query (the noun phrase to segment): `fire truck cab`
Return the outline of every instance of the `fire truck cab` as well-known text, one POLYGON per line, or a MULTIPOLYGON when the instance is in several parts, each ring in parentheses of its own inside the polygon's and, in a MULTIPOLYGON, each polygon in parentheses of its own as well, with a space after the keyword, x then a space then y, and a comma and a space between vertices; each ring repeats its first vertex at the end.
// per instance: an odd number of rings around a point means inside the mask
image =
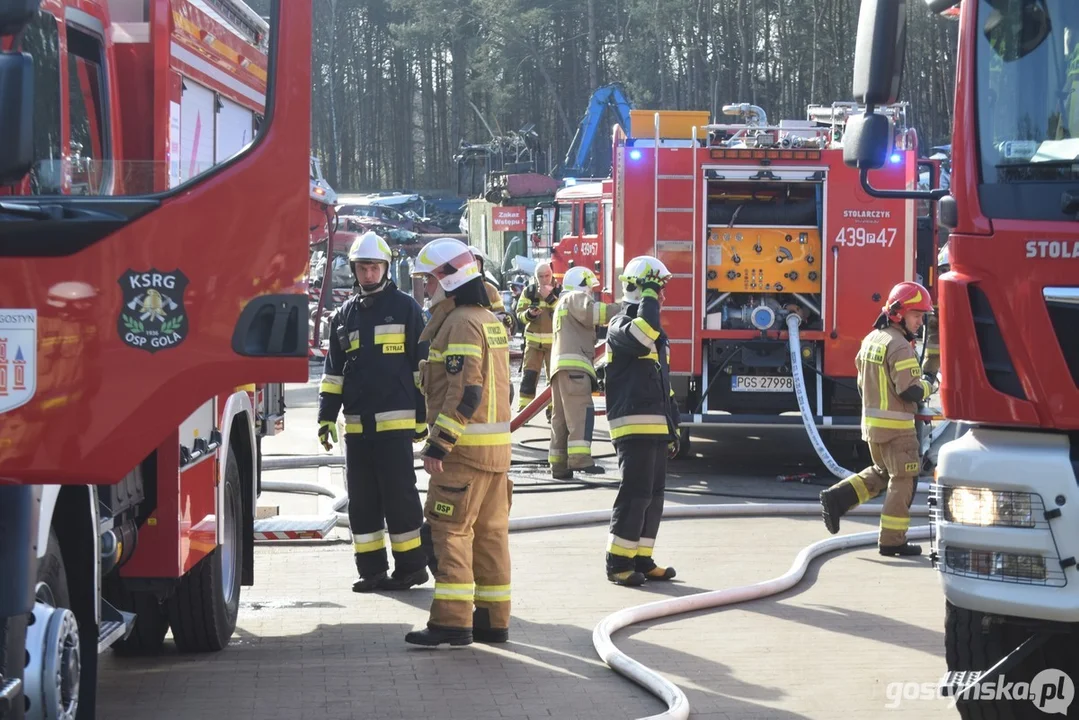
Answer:
POLYGON ((253 584, 254 504, 260 490, 260 438, 283 428, 281 382, 307 380, 307 296, 303 281, 309 254, 311 2, 273 0, 270 23, 238 0, 22 0, 0 4, 0 286, 0 719, 94 718, 98 654, 110 648, 127 653, 156 653, 170 628, 180 651, 215 651, 228 644, 236 624, 241 586, 253 584))

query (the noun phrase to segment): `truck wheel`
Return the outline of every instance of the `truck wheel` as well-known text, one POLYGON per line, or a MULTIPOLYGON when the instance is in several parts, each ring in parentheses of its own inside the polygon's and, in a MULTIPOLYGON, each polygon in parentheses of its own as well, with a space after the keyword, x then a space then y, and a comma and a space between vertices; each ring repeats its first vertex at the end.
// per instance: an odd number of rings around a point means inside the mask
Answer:
POLYGON ((241 481, 238 462, 231 446, 228 450, 225 470, 224 505, 221 509, 222 543, 184 576, 169 603, 169 616, 176 645, 181 652, 217 652, 227 646, 236 626, 241 585, 243 553, 241 535, 243 506, 240 485, 241 481))
POLYGON ((113 578, 104 581, 104 597, 118 609, 136 614, 136 620, 132 631, 127 639, 116 641, 111 647, 116 654, 122 656, 138 656, 158 654, 162 650, 164 639, 169 627, 168 607, 153 592, 133 591, 128 588, 123 578, 113 578))
MULTIPOLYGON (((979 612, 965 609, 946 603, 945 632, 946 660, 949 671, 986 670, 1032 635, 1031 630, 979 612)), ((1005 683, 1028 683, 1042 670, 1055 668, 1075 678, 1076 658, 1074 647, 1074 635, 1061 635, 1053 638, 1025 658, 1003 678, 1005 683)), ((963 720, 1012 720, 1022 718, 1043 718, 1047 716, 1030 700, 982 699, 973 696, 958 701, 956 706, 963 720)))
MULTIPOLYGON (((26 630, 25 703, 27 719, 47 718, 61 720, 75 720, 79 708, 80 686, 83 662, 78 623, 72 610, 66 571, 55 531, 51 529, 46 552, 39 564, 35 593, 35 605, 26 630)), ((90 652, 96 653, 96 648, 90 648, 90 652)))

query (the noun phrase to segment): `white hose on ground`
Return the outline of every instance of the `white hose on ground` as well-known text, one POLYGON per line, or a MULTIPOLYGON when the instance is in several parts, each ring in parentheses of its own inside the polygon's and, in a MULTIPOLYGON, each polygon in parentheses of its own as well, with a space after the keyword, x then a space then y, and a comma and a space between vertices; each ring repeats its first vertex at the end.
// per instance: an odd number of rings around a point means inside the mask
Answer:
MULTIPOLYGON (((684 720, 689 717, 690 707, 687 697, 681 689, 654 670, 640 663, 619 650, 611 641, 611 634, 630 625, 646 621, 706 609, 728 606, 777 594, 788 590, 801 580, 810 562, 817 557, 828 552, 877 543, 877 531, 836 536, 819 541, 802 549, 787 572, 782 576, 750 585, 694 594, 645 604, 620 610, 605 618, 593 630, 593 644, 598 654, 611 668, 644 688, 660 699, 669 707, 664 713, 648 716, 642 720, 684 720)), ((929 538, 930 526, 917 526, 908 531, 909 540, 929 538)))
POLYGON ((814 416, 809 407, 809 402, 802 369, 800 337, 798 328, 801 322, 801 317, 795 313, 790 313, 786 321, 789 332, 789 348, 792 372, 796 396, 803 421, 811 442, 820 459, 832 474, 841 479, 857 474, 840 466, 831 455, 824 444, 817 429, 814 416))

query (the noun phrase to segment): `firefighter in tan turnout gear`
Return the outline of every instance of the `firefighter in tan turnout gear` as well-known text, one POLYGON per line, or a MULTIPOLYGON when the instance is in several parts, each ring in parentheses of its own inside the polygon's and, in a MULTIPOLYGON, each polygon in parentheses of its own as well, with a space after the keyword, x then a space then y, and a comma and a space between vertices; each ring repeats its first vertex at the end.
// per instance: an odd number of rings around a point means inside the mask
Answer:
POLYGON ((503 325, 488 309, 487 293, 470 248, 455 239, 437 238, 423 248, 416 259, 414 274, 425 277, 425 289, 431 300, 431 317, 420 339, 430 343, 428 357, 421 370, 430 433, 421 454, 430 479, 424 512, 430 527, 435 581, 434 597, 427 628, 406 634, 406 642, 428 646, 507 641, 510 615, 510 562, 508 533, 512 486, 508 477, 511 455, 508 338, 503 325))
POLYGON ((862 398, 862 438, 869 443, 873 465, 821 492, 820 497, 825 525, 832 534, 838 533, 840 518, 853 507, 866 502, 888 490, 880 516, 879 553, 887 556, 912 556, 921 554, 921 547, 907 542, 910 519, 909 512, 921 463, 920 447, 915 426, 915 412, 918 404, 935 391, 935 385, 925 378, 912 344, 932 306, 928 291, 918 283, 904 281, 893 288, 873 331, 864 339, 856 359, 858 385, 862 398))
POLYGON ((619 305, 599 302, 592 297, 592 289, 599 286, 599 280, 593 272, 583 267, 572 267, 564 275, 562 292, 554 309, 551 379, 553 407, 548 461, 555 479, 572 479, 574 470, 587 471, 597 469, 590 454, 595 416, 592 393, 599 388, 594 365, 596 327, 603 327, 619 311, 619 305))
POLYGON ((541 262, 536 267, 534 280, 522 292, 517 307, 517 316, 524 328, 525 350, 522 365, 522 378, 520 386, 518 410, 524 408, 536 398, 540 368, 545 370, 548 383, 552 382, 550 364, 553 339, 553 310, 559 295, 559 288, 555 285, 552 269, 548 263, 541 262))

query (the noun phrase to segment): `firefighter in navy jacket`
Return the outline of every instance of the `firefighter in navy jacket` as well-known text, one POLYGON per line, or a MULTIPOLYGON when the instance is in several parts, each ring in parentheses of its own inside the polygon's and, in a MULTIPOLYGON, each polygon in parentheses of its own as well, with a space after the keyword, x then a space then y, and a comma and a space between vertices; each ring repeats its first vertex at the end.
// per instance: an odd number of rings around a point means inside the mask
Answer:
POLYGON ((670 387, 668 361, 669 342, 660 325, 660 308, 664 285, 672 276, 662 262, 651 256, 640 256, 628 262, 622 276, 624 311, 609 322, 607 339, 606 398, 611 440, 617 451, 621 481, 614 505, 606 554, 607 579, 620 585, 638 586, 649 580, 669 580, 675 576, 674 568, 658 566, 651 558, 663 510, 667 459, 678 452, 678 410, 670 387))
POLYGON ((358 593, 381 589, 404 589, 427 582, 426 558, 419 535, 424 516, 416 482, 412 443, 427 437, 425 406, 419 386, 419 363, 427 354, 426 343, 419 342, 424 326, 422 310, 412 297, 399 290, 387 275, 392 254, 386 241, 369 231, 355 241, 349 251, 349 262, 357 281, 356 292, 332 315, 328 352, 320 388, 319 438, 327 450, 331 449, 330 437, 337 442, 337 413, 344 412, 349 518, 359 579, 352 588, 358 593), (388 577, 387 531, 395 566, 393 575, 388 577))

